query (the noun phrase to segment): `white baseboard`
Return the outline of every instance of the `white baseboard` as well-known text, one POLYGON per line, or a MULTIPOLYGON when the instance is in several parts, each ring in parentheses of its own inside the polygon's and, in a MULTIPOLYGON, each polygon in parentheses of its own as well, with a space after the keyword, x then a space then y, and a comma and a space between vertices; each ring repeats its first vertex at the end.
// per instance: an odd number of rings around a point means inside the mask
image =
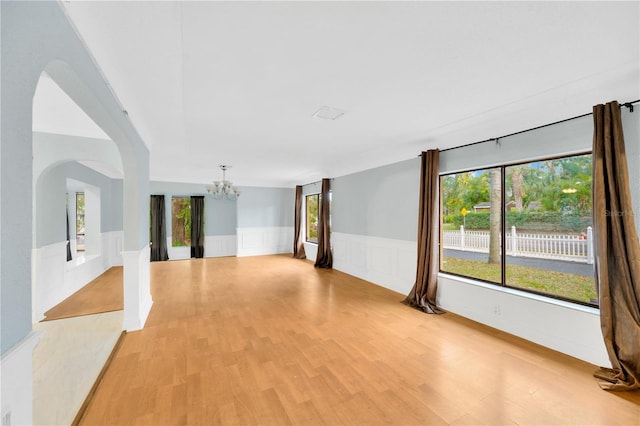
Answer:
POLYGON ((254 227, 250 228, 237 228, 237 257, 288 253, 292 253, 293 239, 293 227, 254 227))
POLYGON ((3 418, 10 416, 11 425, 28 425, 33 424, 33 409, 32 405, 33 399, 33 350, 37 346, 43 331, 33 331, 12 348, 7 351, 0 359, 1 383, 0 396, 2 394, 0 412, 3 418))

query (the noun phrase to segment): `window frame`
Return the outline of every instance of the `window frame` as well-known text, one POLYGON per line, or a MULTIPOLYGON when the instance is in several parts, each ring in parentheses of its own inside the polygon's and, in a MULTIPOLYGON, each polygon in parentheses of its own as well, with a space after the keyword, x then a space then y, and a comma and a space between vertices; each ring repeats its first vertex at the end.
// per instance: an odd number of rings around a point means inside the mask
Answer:
MULTIPOLYGON (((504 248, 506 247, 507 210, 505 207, 506 169, 510 167, 544 161, 551 161, 594 154, 589 150, 568 154, 537 158, 528 160, 509 162, 468 169, 460 170, 454 172, 440 173, 438 174, 440 216, 439 219, 440 233, 439 258, 439 267, 438 272, 444 274, 481 282, 494 286, 533 294, 578 305, 586 306, 599 309, 599 304, 569 298, 551 293, 539 291, 533 289, 508 285, 506 281, 507 252, 504 248), (444 254, 443 223, 443 192, 441 188, 442 177, 462 173, 493 169, 500 168, 501 192, 501 200, 500 225, 501 233, 500 238, 501 242, 501 282, 496 282, 448 271, 442 270, 444 254)), ((594 280, 595 278, 595 268, 594 270, 594 280)), ((595 253, 596 247, 593 248, 595 253)))
POLYGON ((76 253, 86 253, 86 201, 85 192, 75 191, 75 227, 76 253), (79 211, 79 203, 78 201, 79 197, 82 197, 82 204, 83 208, 81 214, 79 211), (82 227, 85 230, 80 234, 78 226, 81 221, 82 227), (82 237, 82 245, 79 244, 79 237, 82 237))
MULTIPOLYGON (((174 199, 185 199, 189 201, 188 205, 188 209, 191 209, 191 195, 171 195, 171 212, 170 216, 171 220, 171 249, 178 249, 184 247, 190 247, 190 242, 191 234, 187 235, 187 227, 185 223, 184 226, 185 235, 184 233, 185 240, 182 244, 176 245, 175 235, 174 222, 174 199), (185 243, 189 239, 189 244, 185 243)), ((189 222, 191 219, 191 215, 189 212, 189 222)))
POLYGON ((316 235, 315 240, 309 238, 309 233, 310 229, 309 220, 310 216, 309 211, 309 198, 316 198, 317 207, 316 224, 316 234, 317 232, 317 227, 319 219, 319 215, 321 198, 321 193, 314 193, 305 195, 305 201, 304 205, 305 215, 305 243, 318 244, 318 239, 316 235))

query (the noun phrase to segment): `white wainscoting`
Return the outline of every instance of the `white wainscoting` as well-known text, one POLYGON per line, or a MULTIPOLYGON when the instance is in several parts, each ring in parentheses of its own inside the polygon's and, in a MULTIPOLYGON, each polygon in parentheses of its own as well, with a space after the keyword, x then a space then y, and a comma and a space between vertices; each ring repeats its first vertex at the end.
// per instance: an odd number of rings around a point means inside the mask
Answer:
POLYGON ((33 425, 33 410, 32 406, 33 400, 33 351, 40 339, 43 331, 33 331, 20 342, 6 352, 0 359, 0 369, 2 373, 1 388, 0 394, 2 395, 1 410, 2 420, 6 416, 11 418, 6 423, 13 425, 33 425))
MULTIPOLYGON (((439 274, 437 303, 445 310, 509 333, 596 365, 610 366, 600 327, 599 310, 511 289, 506 289, 469 279, 443 274, 439 274)), ((415 280, 417 255, 415 242, 333 232, 331 238, 333 253, 333 268, 390 289, 405 295, 410 292, 415 280)))
POLYGON ((415 242, 409 241, 341 233, 333 232, 331 236, 331 242, 333 253, 333 268, 390 289, 406 295, 411 289, 415 280, 416 266, 417 246, 415 242))
MULTIPOLYGON (((221 236, 205 236, 204 247, 204 258, 215 257, 220 257, 235 256, 237 251, 237 235, 223 235, 221 236)), ((176 260, 191 259, 191 250, 189 246, 173 247, 171 246, 172 242, 170 236, 167 240, 167 247, 168 255, 170 260, 176 260)))
POLYGON ((114 231, 102 233, 102 253, 105 264, 105 269, 115 266, 123 266, 123 261, 122 256, 124 235, 123 231, 114 231))
POLYGON ((205 236, 204 251, 204 257, 219 257, 236 256, 237 250, 237 235, 223 235, 221 236, 205 236))
POLYGON ((66 242, 55 243, 32 250, 32 321, 37 322, 44 319, 44 313, 68 297, 111 267, 122 265, 122 252, 123 235, 122 231, 102 233, 100 244, 102 251, 99 255, 78 255, 74 253, 75 258, 67 263, 66 258, 66 242))
POLYGON ((139 250, 123 251, 124 275, 124 311, 123 328, 128 331, 132 331, 139 330, 143 328, 152 306, 153 302, 150 290, 150 246, 148 245, 139 250))
POLYGON ((237 228, 237 257, 275 254, 284 253, 292 253, 293 239, 293 227, 254 227, 250 228, 237 228))
POLYGON ((439 274, 437 303, 444 309, 473 320, 596 365, 610 366, 600 327, 600 314, 598 309, 583 306, 531 294, 513 289, 506 289, 464 278, 443 274, 439 274))
POLYGON ((317 255, 317 251, 318 247, 317 244, 309 243, 304 242, 306 243, 303 243, 307 260, 311 261, 315 263, 315 262, 317 255))
POLYGON ((190 259, 191 255, 190 246, 182 246, 172 247, 172 238, 167 236, 167 253, 170 260, 177 260, 190 259))

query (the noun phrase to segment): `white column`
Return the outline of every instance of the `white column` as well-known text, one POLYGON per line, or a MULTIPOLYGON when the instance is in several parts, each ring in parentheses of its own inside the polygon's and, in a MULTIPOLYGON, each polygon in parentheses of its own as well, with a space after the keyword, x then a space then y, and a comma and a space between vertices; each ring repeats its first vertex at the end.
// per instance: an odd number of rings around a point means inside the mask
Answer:
POLYGON ((461 240, 461 249, 464 250, 465 248, 465 235, 464 226, 462 225, 460 226, 461 240))
POLYGON ((513 256, 517 256, 517 248, 516 243, 517 245, 516 232, 516 228, 514 224, 511 229, 511 236, 512 242, 511 240, 512 246, 512 254, 513 256))
POLYGON ((123 329, 129 331, 139 330, 143 328, 152 306, 153 302, 150 291, 150 249, 148 244, 140 250, 134 251, 124 251, 122 254, 124 270, 124 310, 123 329))

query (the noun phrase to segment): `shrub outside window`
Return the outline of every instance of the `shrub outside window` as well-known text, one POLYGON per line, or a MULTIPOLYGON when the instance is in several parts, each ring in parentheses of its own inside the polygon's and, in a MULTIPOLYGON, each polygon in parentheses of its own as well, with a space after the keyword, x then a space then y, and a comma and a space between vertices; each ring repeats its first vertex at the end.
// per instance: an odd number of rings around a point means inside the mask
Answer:
POLYGON ((591 195, 591 154, 586 154, 444 175, 440 176, 442 212, 442 256, 441 271, 474 278, 508 287, 516 288, 582 304, 597 306, 593 264, 592 206, 591 195))

